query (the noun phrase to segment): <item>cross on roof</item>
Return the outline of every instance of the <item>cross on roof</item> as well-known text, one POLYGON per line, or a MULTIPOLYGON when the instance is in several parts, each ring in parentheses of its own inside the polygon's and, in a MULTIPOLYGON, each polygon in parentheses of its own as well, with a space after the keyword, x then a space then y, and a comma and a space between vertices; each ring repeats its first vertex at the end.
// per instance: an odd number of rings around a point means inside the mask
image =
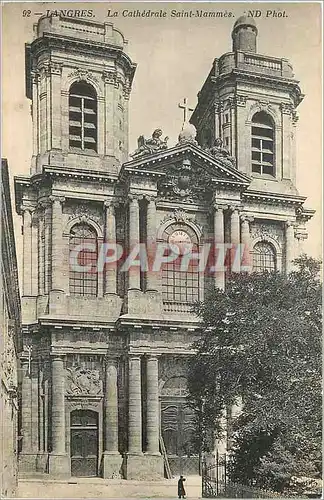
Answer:
POLYGON ((185 110, 183 111, 184 115, 184 122, 186 122, 188 121, 188 117, 189 113, 193 111, 194 109, 189 107, 188 103, 187 102, 187 98, 184 98, 183 100, 183 104, 179 103, 178 106, 179 108, 185 110))

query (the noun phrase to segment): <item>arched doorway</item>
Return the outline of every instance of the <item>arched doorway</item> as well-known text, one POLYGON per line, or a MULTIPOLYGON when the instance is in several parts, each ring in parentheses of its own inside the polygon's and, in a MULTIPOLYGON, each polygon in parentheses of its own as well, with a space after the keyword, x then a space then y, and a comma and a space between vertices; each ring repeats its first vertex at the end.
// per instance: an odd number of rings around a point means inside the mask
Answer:
POLYGON ((163 440, 172 474, 176 476, 181 474, 188 475, 194 475, 199 474, 199 456, 192 444, 192 433, 194 432, 193 419, 193 411, 188 407, 187 400, 187 379, 184 377, 172 377, 164 383, 161 392, 161 431, 163 440))
POLYGON ((98 476, 98 413, 91 410, 73 410, 70 415, 71 449, 71 476, 87 477, 98 476))

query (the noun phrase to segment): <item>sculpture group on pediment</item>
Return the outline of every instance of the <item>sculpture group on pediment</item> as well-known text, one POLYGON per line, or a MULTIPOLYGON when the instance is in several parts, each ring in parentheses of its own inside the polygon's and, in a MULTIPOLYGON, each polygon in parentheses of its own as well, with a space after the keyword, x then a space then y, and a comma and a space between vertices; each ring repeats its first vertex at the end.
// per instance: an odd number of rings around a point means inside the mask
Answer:
POLYGON ((66 391, 68 395, 98 395, 102 393, 102 382, 100 379, 100 374, 99 370, 83 368, 79 366, 74 366, 66 369, 67 373, 67 389, 66 391))
POLYGON ((236 160, 234 157, 230 156, 230 151, 229 153, 228 149, 223 146, 223 142, 221 138, 216 138, 214 142, 214 144, 211 148, 207 148, 208 153, 215 158, 220 159, 223 163, 228 165, 229 166, 236 166, 236 160))
POLYGON ((167 149, 168 145, 167 144, 169 138, 167 136, 162 140, 161 137, 163 133, 161 129, 156 129, 153 133, 151 138, 147 139, 142 135, 138 137, 138 147, 135 152, 130 155, 135 158, 146 155, 150 155, 163 150, 167 149))

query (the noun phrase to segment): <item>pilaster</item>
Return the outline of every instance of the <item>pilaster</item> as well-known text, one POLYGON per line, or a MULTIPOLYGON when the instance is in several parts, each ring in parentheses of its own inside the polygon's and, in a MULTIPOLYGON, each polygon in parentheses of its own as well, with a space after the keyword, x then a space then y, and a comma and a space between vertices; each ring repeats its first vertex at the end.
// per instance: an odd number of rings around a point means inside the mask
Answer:
POLYGON ((251 243, 250 228, 250 224, 253 220, 253 217, 248 217, 245 215, 241 215, 241 238, 242 250, 243 252, 241 261, 242 265, 242 270, 248 272, 252 272, 252 258, 251 251, 252 253, 251 243))
POLYGON ((22 207, 23 217, 23 286, 22 295, 27 297, 32 295, 32 274, 31 276, 32 268, 32 209, 28 207, 22 207))
POLYGON ((238 272, 240 271, 240 264, 241 258, 239 253, 241 248, 239 247, 240 241, 240 228, 239 209, 235 205, 230 207, 231 212, 230 221, 230 235, 232 247, 231 252, 231 271, 238 272))
POLYGON ((223 268, 224 266, 225 255, 224 246, 225 237, 224 236, 224 209, 222 206, 215 204, 214 207, 214 239, 215 269, 215 287, 224 290, 225 286, 225 273, 223 268))
MULTIPOLYGON (((104 203, 105 209, 105 243, 114 246, 116 245, 116 229, 115 210, 114 206, 110 200, 106 200, 104 203)), ((116 294, 117 290, 117 264, 115 258, 113 261, 105 264, 104 271, 105 269, 104 278, 104 294, 116 294)))
MULTIPOLYGON (((136 248, 140 241, 139 226, 139 201, 137 196, 131 195, 129 197, 129 253, 136 248)), ((136 289, 134 290, 140 290, 140 266, 133 266, 129 269, 128 278, 128 290, 136 289)))
POLYGON ((285 225, 285 250, 286 248, 285 257, 285 268, 287 275, 292 269, 292 262, 294 258, 294 229, 293 222, 291 221, 287 221, 285 225))
POLYGON ((148 266, 148 270, 146 274, 146 291, 152 290, 156 291, 158 287, 157 284, 157 272, 153 271, 152 268, 156 253, 156 230, 157 226, 156 223, 156 203, 153 197, 148 198, 147 211, 147 244, 148 266))

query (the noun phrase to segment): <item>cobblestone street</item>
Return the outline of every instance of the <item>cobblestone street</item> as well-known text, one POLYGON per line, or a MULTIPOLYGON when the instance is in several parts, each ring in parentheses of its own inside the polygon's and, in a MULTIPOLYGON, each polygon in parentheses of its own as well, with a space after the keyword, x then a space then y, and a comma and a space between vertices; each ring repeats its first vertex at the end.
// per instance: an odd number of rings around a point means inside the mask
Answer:
MULTIPOLYGON (((29 478, 20 478, 17 496, 19 498, 108 498, 149 498, 170 499, 177 498, 177 479, 156 481, 136 481, 114 480, 107 480, 100 478, 70 478, 65 480, 45 479, 43 477, 29 478)), ((194 500, 201 498, 201 478, 198 476, 190 476, 186 478, 186 484, 187 498, 194 500)))

